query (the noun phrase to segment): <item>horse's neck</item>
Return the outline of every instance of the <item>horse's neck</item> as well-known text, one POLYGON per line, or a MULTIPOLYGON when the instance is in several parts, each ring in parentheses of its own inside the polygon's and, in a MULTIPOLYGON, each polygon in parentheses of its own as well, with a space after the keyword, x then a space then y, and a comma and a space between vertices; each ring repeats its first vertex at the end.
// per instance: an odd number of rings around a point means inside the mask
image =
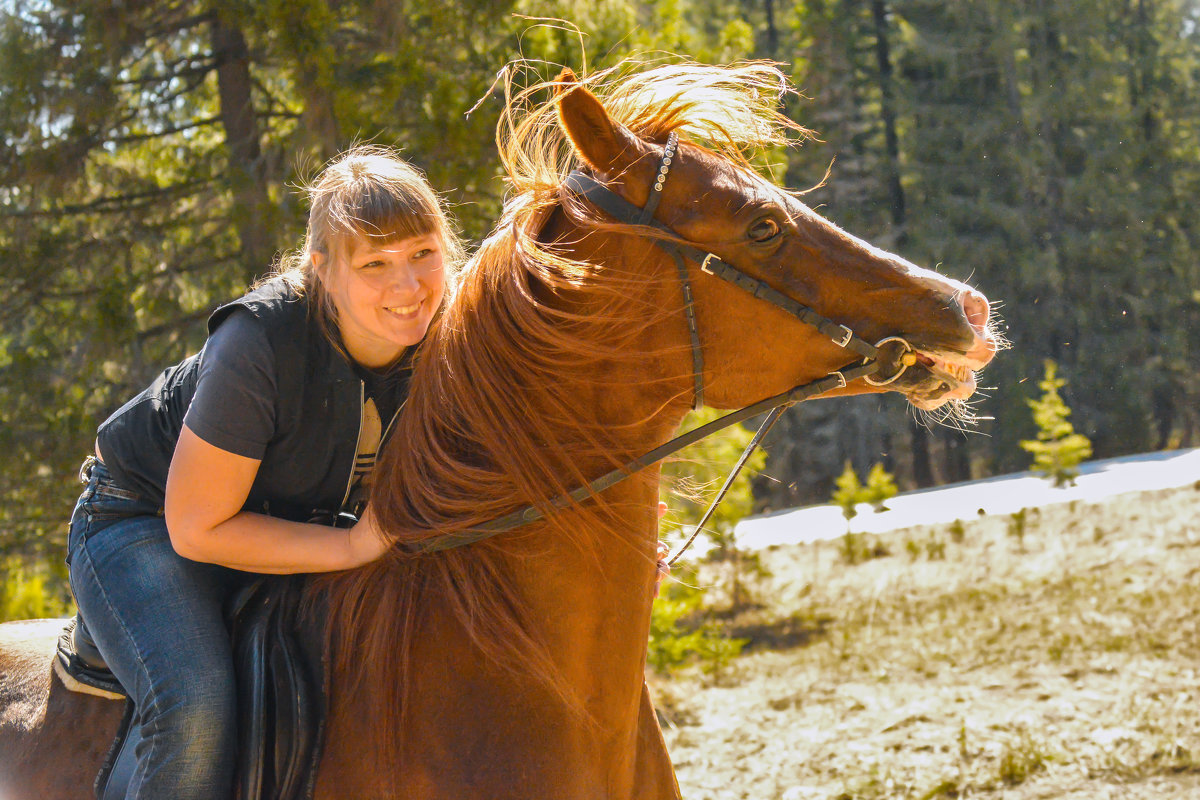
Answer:
MULTIPOLYGON (((411 705, 402 761, 418 766, 400 776, 406 796, 595 796, 595 786, 612 786, 612 796, 634 796, 635 766, 631 759, 646 759, 643 749, 658 754, 660 783, 669 790, 653 796, 672 796, 669 766, 659 744, 649 747, 658 729, 644 696, 644 667, 655 573, 657 468, 643 472, 605 491, 600 499, 556 512, 552 519, 504 535, 485 546, 495 551, 490 574, 511 587, 532 635, 541 642, 567 690, 578 703, 574 711, 547 684, 484 659, 471 636, 492 636, 495 630, 467 631, 457 586, 442 580, 430 595, 422 597, 422 628, 412 641, 412 665, 405 693, 411 705), (539 764, 532 772, 521 766, 539 764)), ((553 428, 551 468, 590 479, 611 470, 613 462, 655 447, 677 423, 687 399, 674 398, 669 380, 646 383, 638 368, 660 376, 677 366, 616 357, 591 375, 565 375, 571 387, 569 411, 588 424, 581 430, 568 425, 553 428), (599 431, 616 449, 605 457, 574 445, 599 431)), ((340 712, 331 731, 351 737, 362 719, 371 719, 374 696, 359 693, 340 712)), ((533 389, 514 385, 510 398, 526 414, 560 417, 565 410, 533 389)), ((333 775, 351 786, 362 777, 355 750, 341 747, 329 752, 333 775)))

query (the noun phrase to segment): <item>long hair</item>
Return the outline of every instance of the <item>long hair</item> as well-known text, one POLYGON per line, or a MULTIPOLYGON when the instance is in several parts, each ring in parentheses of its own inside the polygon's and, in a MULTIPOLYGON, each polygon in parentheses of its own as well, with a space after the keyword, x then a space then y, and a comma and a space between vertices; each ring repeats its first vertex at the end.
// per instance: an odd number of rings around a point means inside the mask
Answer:
MULTIPOLYGON (((456 297, 423 344, 406 408, 377 467, 371 504, 382 528, 408 542, 469 528, 530 503, 546 507, 549 500, 597 476, 581 474, 576 461, 619 463, 631 456, 632 434, 646 425, 645 409, 625 420, 599 420, 579 397, 603 386, 599 364, 642 364, 687 349, 686 341, 662 344, 657 352, 647 352, 645 333, 678 309, 656 307, 644 293, 652 278, 629 266, 650 256, 644 243, 628 249, 630 262, 623 268, 572 259, 563 245, 540 241, 542 225, 560 207, 592 237, 649 230, 599 220, 591 209, 559 191, 566 174, 580 164, 558 123, 552 84, 542 83, 513 94, 509 75, 498 141, 511 191, 499 224, 465 268, 456 297)), ((436 603, 452 614, 477 648, 494 664, 538 681, 580 713, 583 705, 562 678, 505 566, 511 540, 528 533, 515 531, 470 546, 428 555, 409 555, 397 547, 373 565, 328 579, 329 628, 339 689, 370 691, 382 748, 398 754, 414 631, 436 603)), ((609 71, 584 79, 615 119, 646 139, 662 141, 672 131, 748 170, 750 152, 782 143, 796 126, 776 111, 786 82, 772 64, 751 63, 728 67, 676 64, 642 72, 609 71)), ((577 507, 572 531, 548 517, 553 536, 568 536, 586 551, 630 539, 620 526, 621 510, 601 501, 577 507)), ((691 385, 683 374, 645 381, 661 407, 691 385)))

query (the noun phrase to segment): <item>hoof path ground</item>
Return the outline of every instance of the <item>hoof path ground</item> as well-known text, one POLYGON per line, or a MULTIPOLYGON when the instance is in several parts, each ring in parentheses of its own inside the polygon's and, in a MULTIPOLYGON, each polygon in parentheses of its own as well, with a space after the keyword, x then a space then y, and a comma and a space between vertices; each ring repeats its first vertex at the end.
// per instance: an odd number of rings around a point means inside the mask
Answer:
POLYGON ((765 607, 742 615, 733 627, 755 632, 747 653, 716 679, 694 674, 651 679, 685 797, 693 800, 747 798, 826 800, 861 798, 946 798, 1179 800, 1200 798, 1200 485, 1136 492, 948 523, 906 528, 878 537, 888 555, 849 566, 835 541, 780 546, 761 551, 762 562, 773 575, 754 588, 765 607), (800 640, 807 644, 786 648, 778 642, 800 640))

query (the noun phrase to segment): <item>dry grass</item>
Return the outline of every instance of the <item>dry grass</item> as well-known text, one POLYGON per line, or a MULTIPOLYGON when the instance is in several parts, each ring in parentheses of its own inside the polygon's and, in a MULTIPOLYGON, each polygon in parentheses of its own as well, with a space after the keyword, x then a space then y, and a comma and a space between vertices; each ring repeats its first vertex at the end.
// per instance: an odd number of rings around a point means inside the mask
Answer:
POLYGON ((752 648, 718 684, 694 674, 652 681, 685 797, 694 800, 736 798, 823 800, 862 798, 1080 798, 1198 798, 1200 789, 1200 489, 1190 488, 1119 496, 1101 504, 1073 504, 1028 511, 1023 518, 987 518, 896 532, 885 541, 892 555, 850 567, 838 558, 839 543, 778 548, 762 555, 773 576, 758 587, 766 608, 739 620, 739 634, 754 637, 752 648))

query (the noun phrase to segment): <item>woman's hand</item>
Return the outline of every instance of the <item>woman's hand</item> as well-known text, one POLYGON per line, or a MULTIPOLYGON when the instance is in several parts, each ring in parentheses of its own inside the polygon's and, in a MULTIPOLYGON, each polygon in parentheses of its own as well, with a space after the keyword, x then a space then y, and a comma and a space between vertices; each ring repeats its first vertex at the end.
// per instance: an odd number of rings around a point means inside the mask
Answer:
MULTIPOLYGON (((656 599, 659 595, 662 582, 670 573, 670 566, 666 560, 670 553, 670 547, 662 542, 658 542, 657 547, 657 572, 655 580, 654 595, 656 599)), ((659 519, 663 518, 667 512, 667 504, 664 502, 659 502, 658 507, 658 513, 659 519)))
POLYGON ((377 527, 371 506, 368 504, 359 519, 348 531, 352 566, 362 566, 378 559, 392 546, 393 542, 391 538, 387 536, 377 527))

